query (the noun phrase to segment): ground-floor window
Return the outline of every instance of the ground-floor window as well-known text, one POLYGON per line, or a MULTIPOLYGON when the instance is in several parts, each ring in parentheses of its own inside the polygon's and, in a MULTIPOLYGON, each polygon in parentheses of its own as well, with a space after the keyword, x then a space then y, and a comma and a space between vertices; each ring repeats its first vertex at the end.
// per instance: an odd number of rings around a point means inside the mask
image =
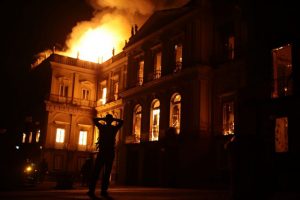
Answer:
POLYGON ((159 137, 159 130, 160 112, 160 101, 158 99, 154 99, 152 102, 151 106, 150 127, 150 131, 149 140, 152 141, 158 141, 159 137))

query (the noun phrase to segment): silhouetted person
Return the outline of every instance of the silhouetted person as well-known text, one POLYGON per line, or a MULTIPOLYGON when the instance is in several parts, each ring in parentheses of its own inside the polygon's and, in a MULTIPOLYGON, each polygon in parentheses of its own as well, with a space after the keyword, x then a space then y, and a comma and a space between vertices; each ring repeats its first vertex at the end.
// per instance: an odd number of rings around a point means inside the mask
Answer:
POLYGON ((123 120, 114 118, 111 114, 107 114, 105 118, 94 118, 94 124, 98 127, 100 135, 97 143, 99 151, 96 158, 94 167, 89 188, 88 195, 93 198, 95 197, 95 189, 98 178, 100 173, 103 167, 101 187, 101 196, 108 196, 107 189, 108 191, 109 182, 114 158, 115 154, 115 138, 119 129, 120 129, 123 124, 123 120), (111 124, 116 121, 115 125, 111 124))
POLYGON ((91 174, 93 165, 93 161, 92 157, 87 158, 86 160, 82 166, 80 171, 81 177, 81 185, 83 186, 87 185, 88 187, 91 178, 91 174))
POLYGON ((177 172, 178 160, 178 144, 179 146, 178 136, 174 127, 170 127, 166 132, 165 136, 162 141, 162 148, 164 157, 164 161, 165 163, 163 172, 164 172, 166 186, 176 187, 177 183, 176 176, 177 172))

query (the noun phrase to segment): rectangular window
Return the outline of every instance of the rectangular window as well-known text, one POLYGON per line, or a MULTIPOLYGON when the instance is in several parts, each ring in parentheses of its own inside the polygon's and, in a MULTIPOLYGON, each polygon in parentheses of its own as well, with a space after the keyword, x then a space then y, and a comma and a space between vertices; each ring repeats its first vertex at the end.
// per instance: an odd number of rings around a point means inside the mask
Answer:
POLYGON ((63 143, 64 141, 65 133, 65 129, 59 128, 57 128, 56 131, 56 143, 63 143))
POLYGON ((90 91, 87 89, 82 89, 82 99, 87 100, 89 100, 90 91))
POLYGON ((288 118, 286 117, 282 117, 280 118, 276 118, 275 124, 276 122, 275 133, 275 152, 288 152, 288 118))
POLYGON ((107 92, 107 88, 105 87, 103 88, 102 89, 102 96, 101 101, 103 106, 106 102, 107 92))
POLYGON ((87 131, 80 131, 79 134, 79 145, 86 145, 87 143, 87 131))
POLYGON ((119 87, 119 83, 117 79, 115 82, 114 80, 113 87, 114 95, 114 99, 117 100, 118 99, 119 87))
POLYGON ((22 143, 25 143, 26 141, 26 133, 23 133, 22 139, 22 143))
POLYGON ((59 92, 59 96, 66 97, 68 96, 68 86, 66 85, 61 84, 60 87, 59 92))
POLYGON ((38 143, 40 139, 40 130, 38 130, 36 134, 36 138, 35 139, 36 143, 38 143))
POLYGON ((161 52, 157 52, 155 55, 154 60, 154 79, 157 79, 161 77, 161 66, 162 54, 161 52))
POLYGON ((291 95, 293 91, 292 78, 292 52, 291 45, 288 44, 288 45, 277 48, 272 50, 273 64, 273 88, 272 97, 275 98, 283 96, 291 95))
POLYGON ((142 85, 143 84, 144 74, 144 61, 140 61, 139 63, 138 74, 138 85, 142 85))
POLYGON ((182 66, 182 44, 176 44, 175 47, 175 64, 176 64, 174 72, 177 72, 181 70, 182 66))
POLYGON ((231 102, 224 102, 223 105, 223 135, 230 135, 234 134, 234 104, 231 100, 231 102))
POLYGON ((235 37, 233 36, 229 36, 228 39, 228 58, 229 60, 233 60, 235 57, 235 37))

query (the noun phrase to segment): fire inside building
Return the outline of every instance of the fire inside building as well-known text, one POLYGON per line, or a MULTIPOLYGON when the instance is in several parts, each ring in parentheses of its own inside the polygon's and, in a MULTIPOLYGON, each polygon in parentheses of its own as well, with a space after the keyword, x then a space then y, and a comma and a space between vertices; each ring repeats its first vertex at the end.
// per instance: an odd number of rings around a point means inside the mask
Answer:
POLYGON ((257 185, 272 182, 275 187, 290 187, 290 181, 299 177, 299 166, 295 161, 299 151, 296 113, 300 113, 299 84, 299 46, 289 34, 290 30, 271 32, 272 27, 264 27, 258 19, 254 20, 243 6, 233 2, 217 1, 192 1, 183 7, 157 11, 138 29, 135 29, 121 52, 102 63, 91 62, 58 54, 54 51, 49 57, 32 70, 31 74, 35 96, 31 101, 37 106, 32 112, 33 122, 38 121, 37 133, 24 134, 24 143, 27 137, 37 137, 40 144, 42 148, 41 156, 47 160, 50 173, 67 172, 78 173, 86 158, 97 153, 96 144, 99 134, 93 123, 94 116, 102 117, 109 113, 124 120, 124 125, 117 135, 116 157, 111 178, 112 182, 118 184, 164 186, 170 182, 176 186, 193 186, 229 183, 231 170, 235 170, 229 158, 231 150, 238 157, 240 169, 235 172, 250 184, 257 185), (175 160, 170 164, 165 143, 171 126, 175 129, 177 139, 175 160), (237 143, 236 148, 232 148, 232 143, 237 143))

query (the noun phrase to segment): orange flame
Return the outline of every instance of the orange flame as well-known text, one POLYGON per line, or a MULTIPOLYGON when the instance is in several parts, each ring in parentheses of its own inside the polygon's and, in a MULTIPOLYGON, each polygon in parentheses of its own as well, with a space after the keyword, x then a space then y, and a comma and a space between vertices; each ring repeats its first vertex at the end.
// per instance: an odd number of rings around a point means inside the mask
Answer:
POLYGON ((68 50, 64 54, 71 57, 98 63, 102 63, 112 57, 113 51, 116 54, 122 51, 125 44, 125 40, 129 39, 130 28, 130 24, 124 16, 112 13, 99 16, 97 16, 90 21, 86 22, 82 22, 75 27, 74 27, 72 32, 67 43, 68 50))

